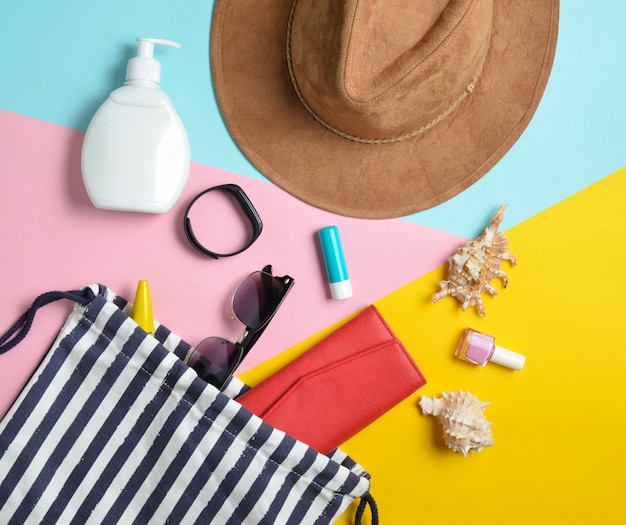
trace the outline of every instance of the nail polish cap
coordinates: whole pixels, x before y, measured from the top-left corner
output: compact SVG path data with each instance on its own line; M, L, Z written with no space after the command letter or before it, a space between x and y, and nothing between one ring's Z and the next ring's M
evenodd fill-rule
M495 345L493 353L489 360L490 361L509 368L517 370L521 370L525 363L525 356L496 345Z

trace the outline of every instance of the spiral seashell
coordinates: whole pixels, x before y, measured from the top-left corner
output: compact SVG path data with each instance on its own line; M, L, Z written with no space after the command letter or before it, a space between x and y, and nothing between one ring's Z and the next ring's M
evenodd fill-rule
M484 415L484 409L491 403L487 402L481 402L472 393L461 391L455 392L443 392L440 397L434 397L422 396L419 402L423 415L432 415L437 418L443 429L443 437L448 447L458 453L462 453L466 458L468 453L480 452L484 448L494 445L493 437L490 428L492 423L487 421Z
M505 288L508 283L508 277L500 268L502 260L507 260L514 266L516 262L515 256L509 252L509 246L508 239L497 229L503 218L503 212L507 205L501 205L491 222L484 231L477 239L468 241L462 246L448 260L449 266L448 279L439 282L440 290L432 296L433 304L449 294L462 302L462 311L471 306L475 306L481 316L485 315L481 294L485 291L493 296L498 294L490 282L495 278L500 278Z

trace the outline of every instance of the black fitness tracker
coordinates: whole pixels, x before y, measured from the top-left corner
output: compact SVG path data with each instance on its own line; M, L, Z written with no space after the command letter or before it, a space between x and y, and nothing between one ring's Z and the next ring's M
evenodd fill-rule
M263 225L260 216L250 200L241 187L235 184L224 184L207 189L196 196L190 203L185 211L183 221L183 225L186 236L189 241L196 250L208 257L215 259L222 257L229 257L240 253L246 250L255 242L262 232ZM235 198L245 215L249 219L252 230L252 235L248 242L240 249L231 253L224 254L211 251L204 247L198 240L194 234L189 217L189 212L198 199L207 193L215 190L227 192Z

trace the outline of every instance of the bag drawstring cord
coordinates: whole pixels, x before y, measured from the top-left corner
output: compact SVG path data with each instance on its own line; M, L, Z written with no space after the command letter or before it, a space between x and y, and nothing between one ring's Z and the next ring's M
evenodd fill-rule
M369 504L371 510L372 520L372 525L379 525L378 507L373 497L369 492L361 497L361 500L358 507L355 518L355 525L361 525L364 512L368 504Z
M61 299L69 299L84 306L91 302L95 296L94 292L89 287L81 290L45 292L36 298L30 307L18 320L0 339L0 354L4 353L12 349L24 339L28 333L32 325L36 313L38 309L48 304Z

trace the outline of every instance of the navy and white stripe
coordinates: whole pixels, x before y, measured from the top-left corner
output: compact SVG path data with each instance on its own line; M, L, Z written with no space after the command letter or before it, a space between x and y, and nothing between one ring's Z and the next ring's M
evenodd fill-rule
M368 494L370 476L340 450L327 457L264 423L226 395L208 385L181 361L190 346L160 324L154 338L145 334L129 316L126 302L101 285L89 287L96 295L87 306L77 305L40 367L0 425L0 515L6 524L43 523L111 523L140 524L157 523L272 524L333 523L354 499ZM224 392L234 395L245 386L235 378Z

